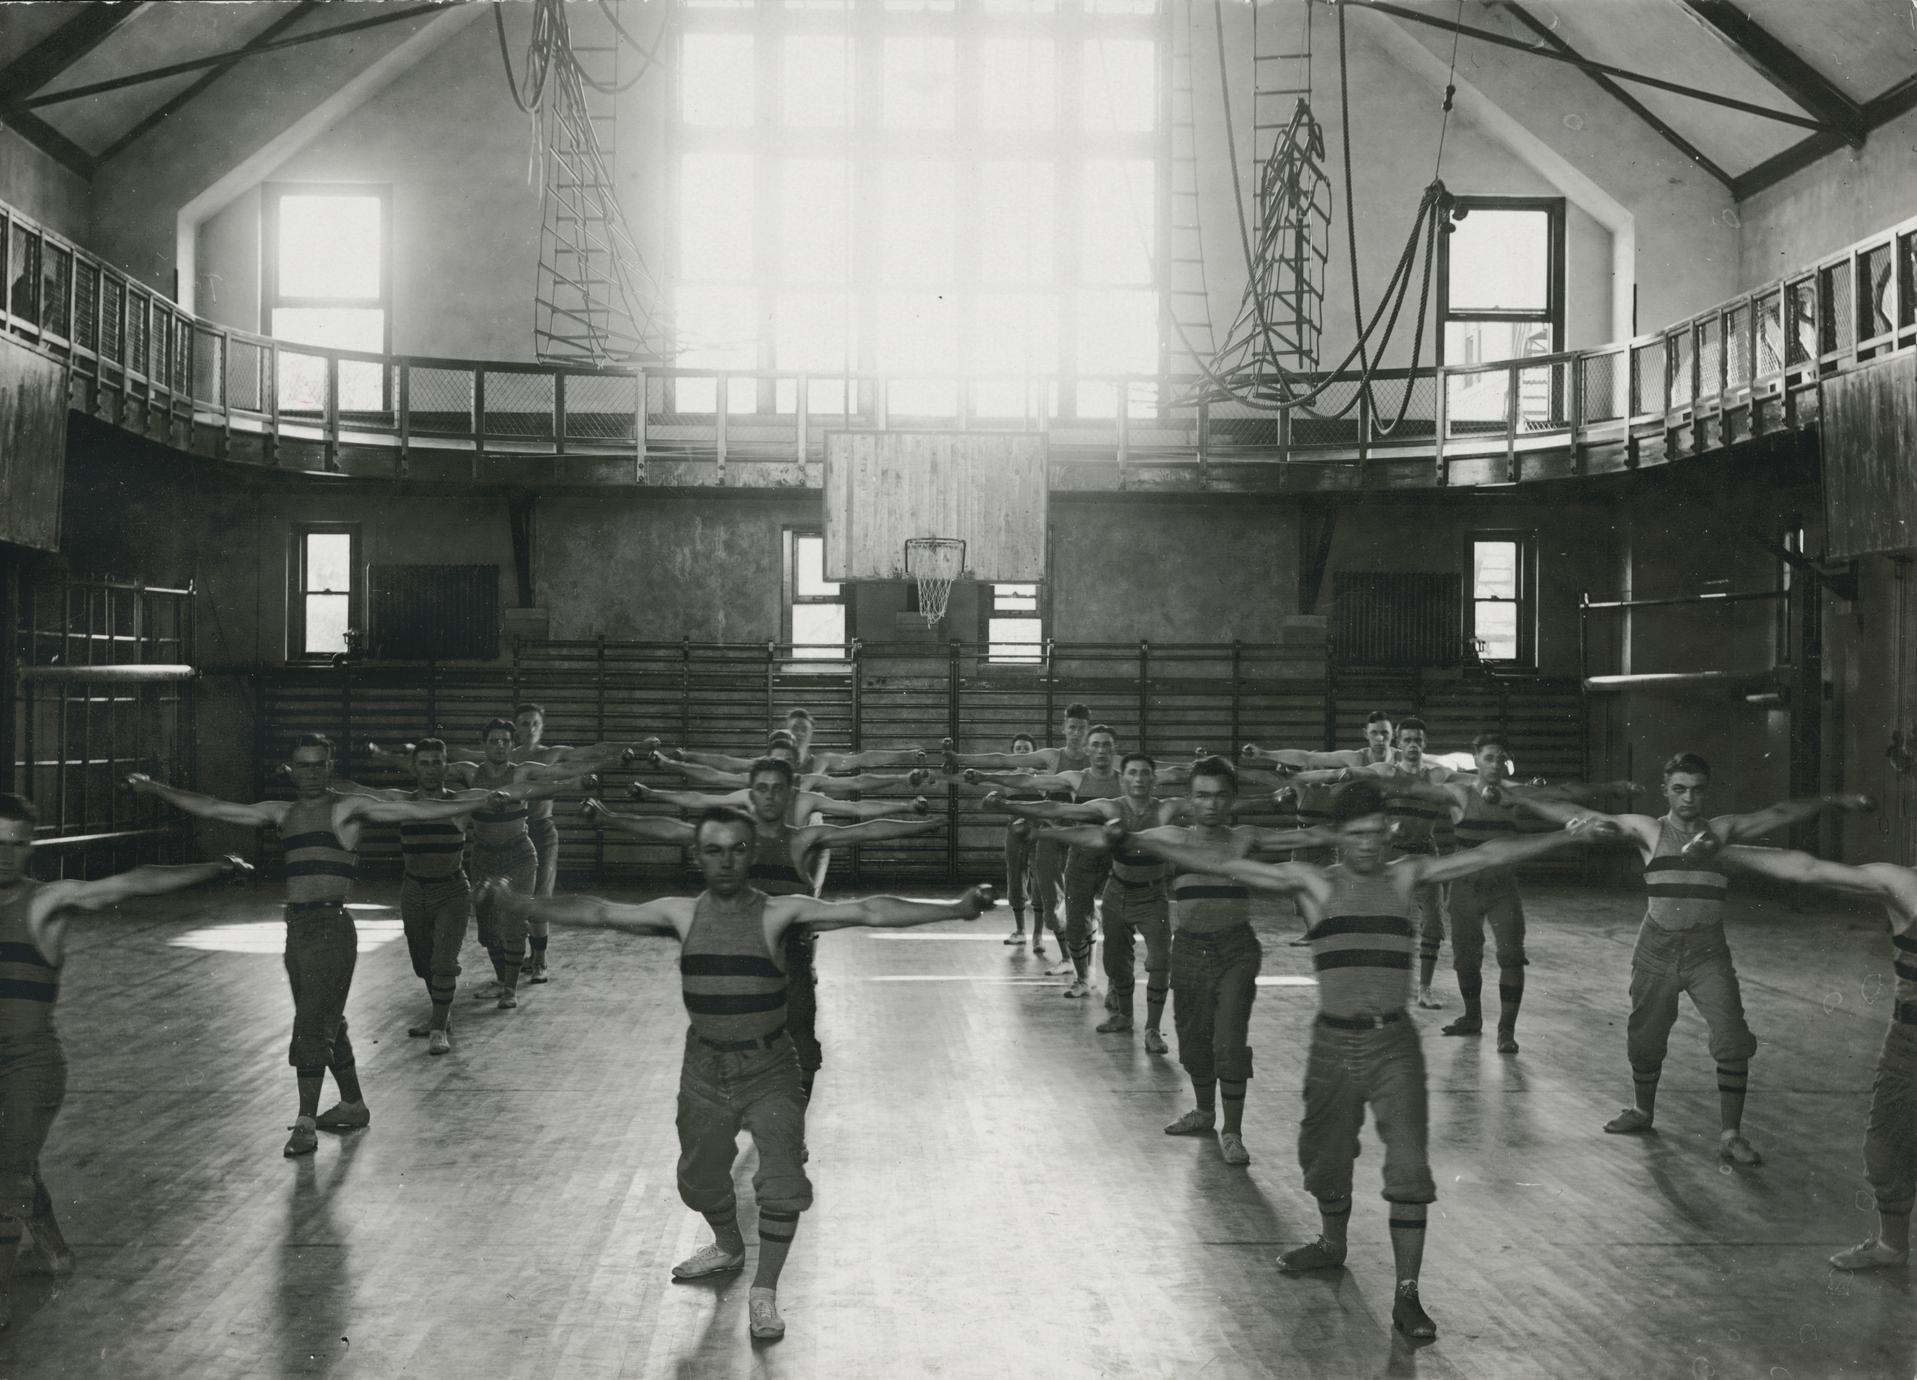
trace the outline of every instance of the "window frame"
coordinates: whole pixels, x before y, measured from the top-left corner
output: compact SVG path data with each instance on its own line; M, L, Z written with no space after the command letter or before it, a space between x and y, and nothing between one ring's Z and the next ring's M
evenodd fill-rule
M1045 663L1044 649L1050 628L1049 581L980 581L981 597L977 600L979 660L994 667L1038 667ZM1037 623L1039 636L1033 657L1000 657L993 654L995 644L990 633L993 617L1013 618ZM1010 586L1030 585L1034 591L1035 609L1028 613L1021 611L1000 611L996 609L997 590L1001 585Z
M1538 610L1538 567L1536 531L1529 528L1470 529L1465 533L1462 552L1461 601L1464 645L1470 658L1489 668L1512 671L1533 671L1537 670ZM1518 588L1515 600L1478 599L1475 592L1475 545L1493 542L1509 542L1517 545L1516 570ZM1517 655L1513 658L1486 657L1477 644L1477 611L1479 603L1513 603L1516 609Z
M1550 355L1564 350L1565 256L1566 199L1562 197L1536 197L1473 195L1455 195L1452 207L1473 211L1530 211L1546 213L1548 226L1546 307L1537 311L1503 310L1452 311L1450 303L1450 233L1438 235L1436 361L1439 366L1459 363L1446 359L1447 327L1454 322L1542 322L1550 327Z
M823 555L823 528L790 526L782 529L782 617L781 640L787 651L787 669L802 669L809 666L822 665L829 668L834 662L849 660L855 638L854 623L854 602L849 581L837 581L840 591L837 597L799 594L797 559L800 541L807 539L820 540ZM794 641L794 608L799 605L839 605L844 611L844 633L843 654L836 658L814 654L802 655L796 652ZM805 644L809 646L827 646L831 644Z
M368 575L363 546L362 526L359 522L311 521L289 523L288 548L288 586L286 660L290 663L326 663L340 652L306 650L306 611L309 594L336 592L307 590L307 537L315 535L348 535L350 539L348 604L348 628L359 633L363 647L367 638L366 609Z
M261 187L260 333L271 337L275 311L280 308L342 309L378 309L382 311L381 355L392 355L394 270L392 248L392 184L381 183L309 182L268 182ZM320 298L281 294L280 289L280 204L287 196L333 196L377 199L380 207L380 290L375 298Z

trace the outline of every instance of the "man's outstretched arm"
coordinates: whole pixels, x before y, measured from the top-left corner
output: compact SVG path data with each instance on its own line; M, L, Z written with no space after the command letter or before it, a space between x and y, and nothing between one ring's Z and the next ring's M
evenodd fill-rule
M189 814L223 823L255 827L277 825L284 816L288 802L266 801L249 805L233 802L167 785L141 773L131 773L125 779L125 784L137 794L150 795Z
M923 795L907 800L869 800L855 801L841 800L807 791L802 802L804 806L829 818L849 819L858 822L909 817L924 818L929 812L929 802Z
M857 927L880 928L904 928L950 919L973 920L993 906L995 898L991 886L973 887L951 902L919 902L891 896L879 896L837 903L796 897L775 898L770 904L783 911L786 924L804 924L817 931Z
M54 906L90 911L107 909L129 899L162 895L210 882L250 874L254 869L236 856L229 855L213 861L181 865L143 865L122 873L92 881L65 881L48 884L48 899Z
M596 828L608 828L640 841L682 846L691 844L696 836L696 826L686 820L665 816L641 816L612 811L596 798L589 798L581 804L580 813Z
M1869 813L1877 808L1873 798L1859 794L1827 794L1822 796L1784 801L1753 812L1715 817L1710 822L1710 830L1725 844L1752 839L1811 819L1827 810L1836 810L1848 813Z
M1721 864L1763 877L1853 895L1867 896L1898 907L1907 915L1917 915L1917 873L1891 864L1869 864L1857 866L1830 861L1798 850L1730 846L1717 855Z
M1490 870L1505 868L1573 846L1579 846L1602 840L1624 840L1627 831L1602 816L1586 816L1581 825L1519 838L1498 839L1438 858L1414 857L1396 865L1414 868L1417 880L1424 884L1438 884Z
M492 879L481 888L481 895L490 898L495 907L526 918L582 928L609 929L637 935L670 935L682 938L690 924L695 900L687 897L665 897L638 904L620 903L589 895L561 896L536 900L513 891L502 879Z
M876 819L848 825L808 825L809 842L815 847L832 848L913 836L935 831L943 821L915 818L911 819Z

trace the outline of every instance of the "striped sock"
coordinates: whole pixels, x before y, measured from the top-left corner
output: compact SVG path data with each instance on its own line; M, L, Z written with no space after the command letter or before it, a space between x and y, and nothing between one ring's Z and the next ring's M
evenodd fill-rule
M770 1209L761 1207L759 1217L760 1256L752 1287L775 1289L795 1235L799 1216L799 1212Z
M1415 1284L1421 1271L1426 1235L1427 1205L1422 1203L1403 1203L1389 1200L1390 1206L1389 1227L1397 1279L1401 1285L1407 1281Z
M1241 1132L1246 1090L1246 1085L1244 1081L1220 1080L1219 1089L1223 1104L1222 1132L1237 1133Z
M701 1213L713 1232L716 1244L729 1253L738 1254L744 1251L744 1241L738 1225L736 1199L721 1208Z
M1499 1028L1506 1031L1514 1030L1516 1021L1522 1002L1525 987L1523 967L1501 969L1498 990L1500 1002Z

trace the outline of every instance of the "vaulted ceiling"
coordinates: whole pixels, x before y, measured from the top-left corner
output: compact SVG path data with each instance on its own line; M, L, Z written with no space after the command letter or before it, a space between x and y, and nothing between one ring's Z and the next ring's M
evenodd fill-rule
M1591 82L1612 95L1741 199L1826 154L1861 142L1882 123L1917 106L1917 6L1910 0L1345 0L1406 25L1458 36L1458 67L1464 75L1491 63L1561 61L1570 81ZM356 31L389 23L423 23L436 7L411 0L249 0L245 3L139 3L133 0L0 1L0 120L81 175L90 177L216 80L245 81L245 56L266 46L306 43L315 67L340 60ZM1274 9L1295 7L1309 0L1264 0Z

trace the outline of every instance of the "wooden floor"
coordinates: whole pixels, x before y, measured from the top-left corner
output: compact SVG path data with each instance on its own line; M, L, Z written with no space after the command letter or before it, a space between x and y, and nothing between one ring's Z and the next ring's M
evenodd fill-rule
M0 1336L0 1375L12 1377L815 1377L1668 1376L1704 1380L1917 1374L1917 1318L1906 1275L1840 1276L1823 1259L1868 1230L1858 1147L1891 966L1879 918L1746 903L1732 934L1759 1038L1747 1131L1768 1163L1733 1173L1714 1159L1716 1096L1701 1024L1687 1008L1674 1038L1655 1137L1607 1138L1598 1126L1628 1098L1622 1039L1634 898L1563 890L1533 895L1530 990L1519 1057L1435 1032L1450 1012L1424 1013L1438 1183L1423 1292L1441 1339L1413 1353L1389 1329L1391 1278L1375 1139L1360 1158L1349 1271L1299 1280L1279 1275L1273 1257L1317 1227L1293 1158L1304 1040L1315 1000L1288 916L1260 915L1268 957L1252 1031L1258 1067L1247 1110L1250 1170L1225 1168L1211 1144L1160 1134L1189 1096L1173 1059L1146 1056L1136 1038L1095 1036L1098 1003L1069 1003L1001 944L1002 921L821 941L826 1066L810 1122L816 1207L806 1215L782 1290L787 1340L754 1350L746 1338L744 1281L674 1287L666 1270L706 1236L674 1192L674 1092L683 1028L669 943L607 935L556 935L553 981L504 1014L462 995L452 1056L432 1059L403 1030L424 1008L384 888L369 886L359 973L349 1010L375 1124L291 1163L280 1156L294 1091L285 1058L290 1012L270 891L226 892L76 923L61 1012L73 1083L44 1164L80 1264L68 1281L20 1280L15 1327Z

